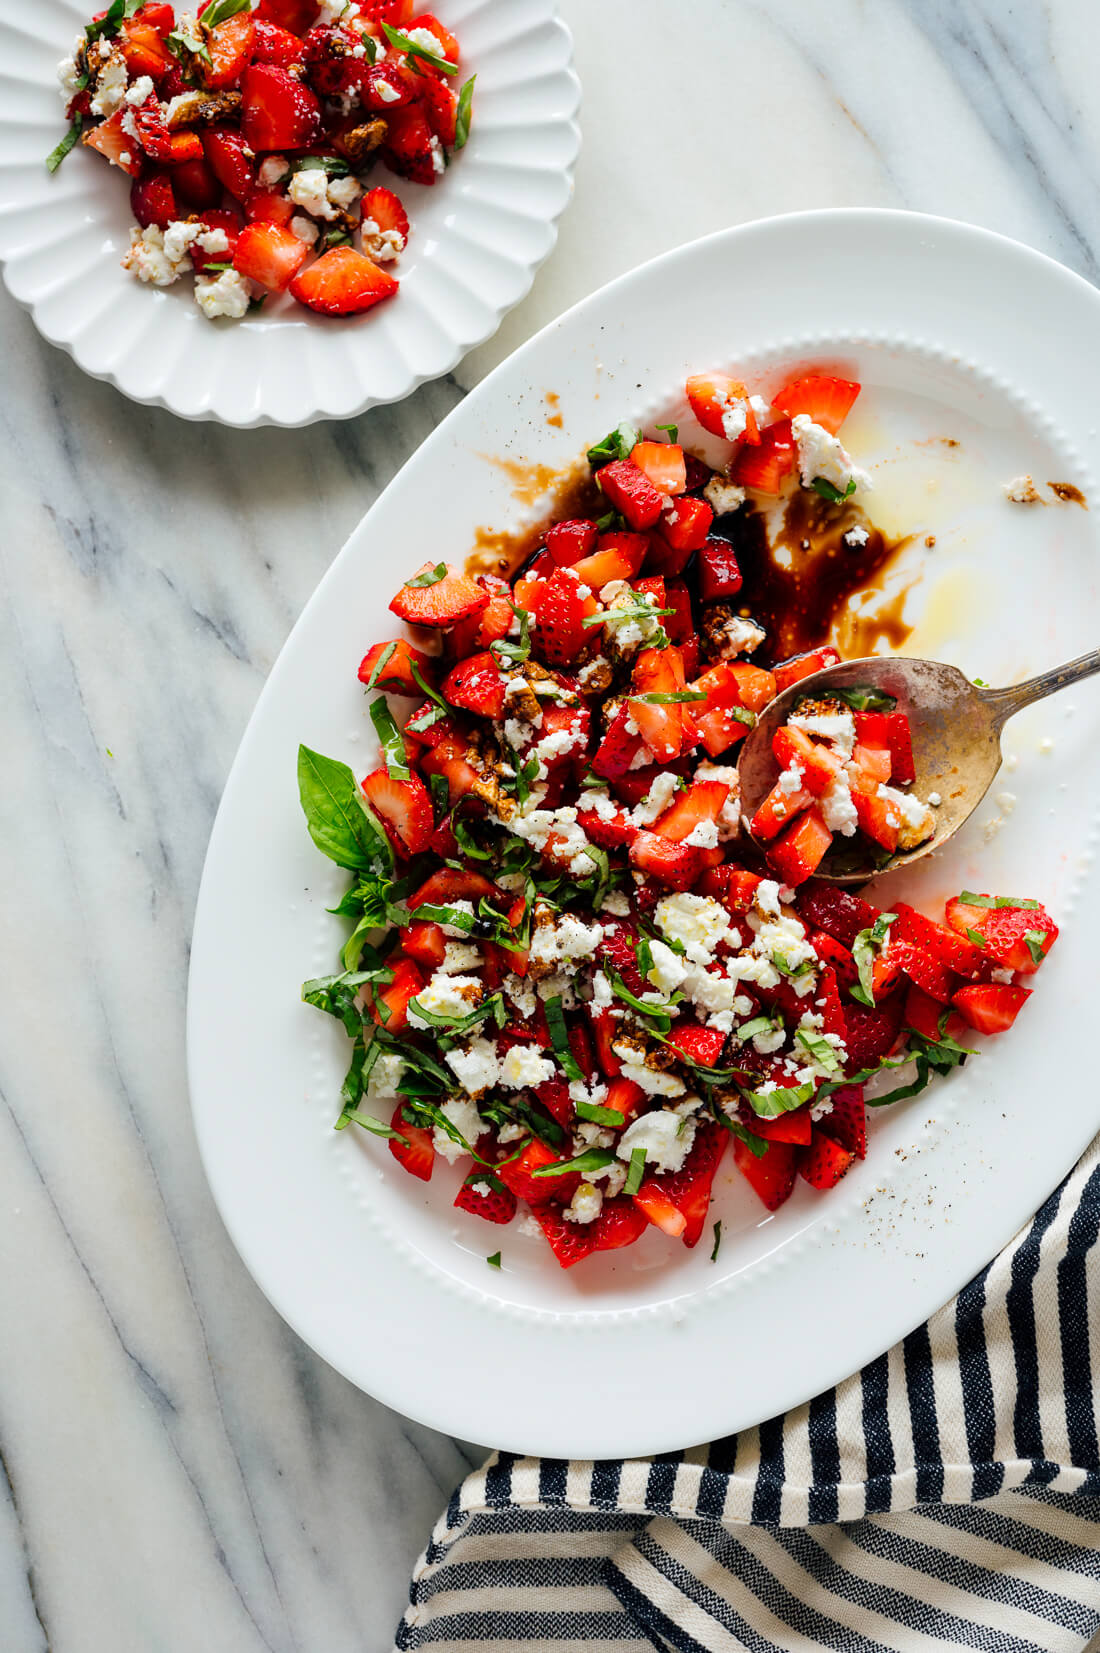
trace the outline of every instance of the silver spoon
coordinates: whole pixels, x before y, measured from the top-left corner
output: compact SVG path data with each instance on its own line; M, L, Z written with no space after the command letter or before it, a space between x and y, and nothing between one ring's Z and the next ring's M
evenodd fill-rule
M1096 650L1015 686L1003 688L979 688L954 666L924 659L879 656L833 665L785 689L763 712L742 747L738 763L742 815L747 833L753 815L776 783L780 770L772 751L772 738L803 697L823 698L836 688L872 687L893 695L910 722L915 773L912 791L923 800L932 792L940 795L935 834L913 850L876 863L873 847L854 847L831 871L828 856L815 876L841 884L860 883L884 871L910 865L939 848L963 825L984 798L1001 765L1000 735L1004 724L1022 708L1100 671L1100 650Z

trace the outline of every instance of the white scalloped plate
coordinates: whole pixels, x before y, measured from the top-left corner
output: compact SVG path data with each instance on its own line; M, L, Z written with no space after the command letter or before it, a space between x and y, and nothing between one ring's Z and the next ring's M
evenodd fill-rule
M167 407L182 417L236 425L304 425L323 418L347 418L406 396L421 383L450 372L470 349L488 339L525 294L556 240L558 218L570 200L580 136L576 118L581 90L572 66L572 41L553 0L438 0L437 14L461 39L464 74L477 73L471 140L435 188L411 185L375 168L371 181L392 184L406 203L411 221L410 246L400 262L401 292L373 312L343 321L314 315L285 295L243 322L209 321L197 310L187 278L167 290L144 287L120 267L132 221L125 178L80 146L51 178L43 163L65 128L55 69L90 13L90 0L0 0L0 169L5 180L0 210L0 254L7 286L49 341L68 351L87 373L110 381L133 400Z
M1100 470L1091 361L1100 340L1100 299L1090 286L1034 252L976 229L914 215L842 211L778 219L720 234L658 259L583 302L501 365L421 448L359 526L312 599L270 677L227 785L204 872L192 956L189 1049L193 1107L204 1164L229 1231L260 1286L301 1335L352 1380L398 1409L448 1432L518 1450L584 1458L672 1449L748 1425L809 1398L881 1352L951 1296L1012 1234L1070 1166L1097 1127L1094 1097L1079 1081L1080 1028L1090 1018L1097 895L1088 875L1096 840L1095 744L1100 730L1100 684L1088 684L1011 725L1012 772L958 843L889 888L934 906L963 886L1039 896L1064 929L1022 1022L946 1082L874 1119L870 1156L829 1196L803 1186L770 1218L726 1159L712 1210L725 1236L716 1262L650 1232L634 1247L560 1272L543 1242L452 1210L459 1173L440 1164L430 1186L409 1179L376 1140L331 1130L348 1049L340 1030L297 1001L301 978L331 971L343 927L325 912L345 882L308 841L294 791L298 740L368 769L372 744L355 669L368 644L393 630L386 606L400 571L442 554L460 558L482 530L516 524L515 463L562 468L621 417L682 416L680 387L688 370L731 365L763 385L800 362L837 363L865 383L845 436L874 477L873 515L888 530L919 535L897 575L910 581L911 651L953 660L991 682L1008 681L1094 646L1100 615L1093 516L1076 505L1010 506L1000 485L1023 471L1092 491ZM429 492L447 507L429 520L415 504ZM561 427L549 423L548 391L560 396Z

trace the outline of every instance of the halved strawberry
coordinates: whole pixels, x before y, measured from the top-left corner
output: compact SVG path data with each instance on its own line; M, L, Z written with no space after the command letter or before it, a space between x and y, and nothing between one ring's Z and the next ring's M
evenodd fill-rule
M447 939L440 924L432 922L409 924L402 932L401 945L404 953L418 962L428 966L434 971L444 961Z
M691 837L697 828L716 824L728 800L730 789L728 783L706 780L696 782L678 793L670 807L653 825L653 831L673 842L680 842ZM705 831L700 836L709 836Z
M408 242L410 227L408 215L398 196L392 191L380 185L368 191L362 202L361 216L363 221L372 220L382 232L396 232L402 237L404 244Z
M803 922L810 924L830 935L849 950L861 930L872 928L876 919L880 916L881 909L840 887L823 883L814 883L799 892L798 911Z
M424 986L424 979L417 965L410 959L397 959L393 965L393 978L387 986L371 991L370 1015L376 1023L392 1033L401 1032L407 1025L409 1003Z
M552 664L567 665L576 659L589 640L590 631L583 626L584 619L595 613L598 608L592 596L582 597L580 593L581 582L575 569L569 570L559 568L555 570L545 582L541 591L535 628L537 649L543 659Z
M483 1168L479 1168L468 1175L460 1187L454 1202L455 1207L495 1224L507 1224L514 1218L517 1207L516 1195L496 1177Z
M765 429L756 445L742 444L735 453L729 472L730 481L766 494L778 495L797 465L797 448L792 434L790 420L783 419Z
M243 99L241 121L245 142L255 151L295 150L307 148L321 132L321 105L311 90L284 69L267 63L254 63L244 70L240 84Z
M864 1159L867 1151L866 1112L862 1085L844 1087L832 1093L832 1110L822 1117L819 1127L820 1131L833 1139L857 1158Z
M435 156L442 158L442 149L432 130L422 107L414 104L391 106L387 112L387 135L384 153L391 170L403 177L424 185L433 185L437 180Z
M423 782L414 774L407 780L395 780L385 768L378 768L361 782L363 794L381 819L394 846L400 854L410 856L418 854L428 847L435 826L430 796Z
M692 497L681 497L667 501L655 523L661 542L651 541L648 564L656 570L671 576L681 572L691 553L699 550L706 544L715 513L706 501Z
M202 134L202 143L207 162L220 182L239 201L246 203L253 190L255 179L255 159L248 152L247 146L239 130L225 126L207 127Z
M840 656L837 650L828 644L790 658L776 665L773 670L776 694L811 675L839 662Z
M964 987L954 994L952 1002L968 1024L977 1031L986 1034L997 1034L1011 1027L1032 990L1006 984L981 984Z
M208 55L201 59L203 84L211 88L227 88L235 85L252 57L254 28L251 11L242 11L218 24L210 31L206 42Z
M854 1153L815 1128L810 1147L804 1151L798 1165L798 1172L810 1185L820 1190L831 1189L845 1175L855 1158Z
M420 99L432 131L441 144L448 150L455 145L458 105L458 98L445 81L431 73L422 76Z
M272 64L284 68L304 62L303 40L287 29L265 19L257 11L254 15L253 62Z
M735 1138L733 1144L734 1161L737 1167L769 1211L776 1211L789 1197L794 1187L799 1149L791 1144L773 1140L760 1158L742 1140Z
M853 1073L875 1066L894 1049L902 1023L903 1011L903 995L894 994L872 1008L850 1001L844 1004L845 1042L848 1054L847 1067Z
M411 912L425 904L447 905L460 900L469 900L475 903L484 898L500 904L503 894L499 887L479 873L469 869L445 867L430 875L423 884L406 898L406 905Z
M683 843L674 843L652 831L641 830L630 846L629 856L632 866L651 875L669 889L684 891L691 889L706 869L721 863L722 853L720 849L705 849Z
M414 664L424 683L432 684L434 664L430 657L415 648L404 638L375 644L367 653L359 667L358 677L361 682L385 691L416 698L422 695L423 690L413 673ZM375 672L384 656L385 663L374 677Z
M570 1267L588 1256L598 1248L597 1234L598 1222L584 1224L568 1221L554 1208L543 1205L534 1207L532 1213L542 1229L559 1264L564 1268Z
M138 142L122 128L122 111L116 111L112 116L83 133L82 142L102 154L110 163L115 165L132 177L140 177L144 167L144 153Z
M837 433L860 392L861 384L831 376L811 374L793 379L772 397L772 406L792 419L799 414L805 415L833 435Z
M142 228L155 224L164 229L179 218L179 214L170 177L167 173L156 171L144 177L135 178L131 186L131 210L136 221Z
M906 1027L912 1029L935 1043L945 1034L957 1041L964 1030L963 1020L956 1012L949 1011L944 1019L944 1004L931 997L914 984L909 987L905 1000L903 1020ZM943 1033L939 1024L944 1020Z
M681 1171L644 1178L633 1199L650 1221L667 1233L678 1233L687 1247L694 1247L701 1236L710 1202L713 1180L727 1143L728 1134L723 1126L711 1120L698 1125L693 1143Z
M435 1154L432 1129L411 1125L401 1116L404 1103L399 1103L391 1118L391 1128L407 1140L403 1143L391 1138L388 1143L390 1152L406 1171L423 1181L430 1181L435 1161Z
M726 1035L718 1029L697 1024L674 1023L668 1037L668 1044L690 1062L706 1067L714 1067L718 1062L726 1042Z
M499 718L504 708L506 681L491 653L485 652L473 656L455 666L444 680L441 692L450 704L491 719Z
M820 863L831 844L832 834L816 807L810 807L778 838L773 842L768 852L769 863L788 885L795 887L808 879Z
M890 941L875 963L876 969L883 961L897 968L926 993L943 1004L949 1003L952 995L952 982L947 970L927 951L913 942L895 938L892 933ZM875 991L877 996L878 984L876 980Z
M752 443L759 439L755 416L748 403L746 387L740 382L723 373L694 374L687 379L685 389L693 414L703 428L715 436ZM740 433L735 432L736 424L740 424Z
M605 1199L599 1216L593 1224L586 1225L595 1230L595 1250L610 1250L623 1248L636 1242L650 1225L645 1215L628 1196L620 1196L612 1199Z
M300 273L290 285L291 294L299 302L317 312L331 316L342 316L362 313L397 293L399 284L396 278L352 247L343 245L331 248L314 263Z
M660 516L665 496L632 460L618 460L604 466L597 472L597 483L611 506L622 514L631 528L638 531L652 527Z
M271 290L282 291L289 286L309 254L309 248L289 230L275 223L249 223L241 233L234 251L233 263L236 270Z
M614 530L600 536L596 551L573 564L573 570L579 580L594 590L598 590L611 581L619 579L632 579L638 572L646 559L650 543L648 536L625 530Z
M628 728L631 721L628 704L623 703L599 745L590 765L596 775L608 780L616 781L627 774L634 759L644 746L641 734Z
M391 611L408 623L435 628L451 626L469 614L483 611L489 601L489 593L472 578L452 564L433 564L429 562L422 565L399 590L389 605ZM443 567L446 572L435 579L436 569ZM430 583L415 583L430 577Z
M728 598L736 595L742 587L742 575L733 546L727 541L718 537L708 539L699 553L698 572L700 595L704 601Z
M947 919L953 930L964 935L968 930L984 937L984 957L1002 967L1024 975L1034 973L1059 934L1058 928L1043 907L999 906L987 907L965 902L960 898L952 898L946 905Z
M565 567L572 566L595 551L599 535L597 524L587 519L571 519L554 524L546 533L546 547L556 565Z
M474 641L478 647L484 649L494 642L504 639L510 631L513 620L513 609L510 597L491 591L490 601L479 618L476 635ZM479 583L485 584L485 577L479 577Z
M535 1206L543 1204L552 1199L569 1201L581 1178L575 1171L552 1177L536 1177L535 1172L556 1163L563 1157L537 1138L532 1138L515 1159L499 1164L495 1167L496 1174L516 1196Z
M635 445L630 455L630 462L638 468L661 494L667 497L682 494L687 486L685 457L683 448L676 444L650 441L642 441Z

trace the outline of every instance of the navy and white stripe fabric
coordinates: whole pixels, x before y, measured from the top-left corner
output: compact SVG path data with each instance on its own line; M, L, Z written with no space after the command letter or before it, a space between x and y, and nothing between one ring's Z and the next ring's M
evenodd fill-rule
M948 1653L953 1648L1015 1653L1080 1653L1100 1628L1100 1454L1096 1414L1100 1340L1100 1139L1007 1249L931 1320L858 1374L797 1410L712 1445L639 1461L575 1462L495 1456L456 1491L416 1569L396 1648L505 1653L636 1653L639 1646L707 1653Z

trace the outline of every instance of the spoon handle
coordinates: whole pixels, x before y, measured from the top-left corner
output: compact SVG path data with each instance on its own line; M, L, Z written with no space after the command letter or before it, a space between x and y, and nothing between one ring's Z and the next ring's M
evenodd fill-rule
M1100 672L1100 648L1019 684L1004 688L983 690L982 698L991 711L997 731L1014 715L1023 708L1076 682Z

